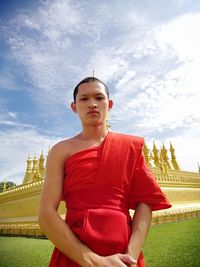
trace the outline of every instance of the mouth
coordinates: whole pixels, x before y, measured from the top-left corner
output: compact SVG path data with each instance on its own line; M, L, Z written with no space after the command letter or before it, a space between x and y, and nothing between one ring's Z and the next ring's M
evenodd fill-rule
M91 115L98 115L100 113L97 111L90 111L86 114Z
M97 111L90 111L86 114L99 114L99 112Z

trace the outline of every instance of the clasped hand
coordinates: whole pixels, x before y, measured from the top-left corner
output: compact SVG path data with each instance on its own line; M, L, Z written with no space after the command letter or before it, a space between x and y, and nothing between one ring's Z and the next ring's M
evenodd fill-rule
M126 254L115 254L113 255L104 257L100 256L99 256L97 261L91 266L81 266L84 267L128 267L126 266L132 267L136 267L136 260L133 259L130 255Z

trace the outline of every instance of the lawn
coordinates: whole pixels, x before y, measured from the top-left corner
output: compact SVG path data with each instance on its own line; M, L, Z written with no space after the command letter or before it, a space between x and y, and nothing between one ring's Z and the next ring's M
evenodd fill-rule
M200 218L195 219L159 225L151 227L149 234L146 241L145 246L143 250L146 259L147 267L200 267L200 258L199 254L200 250Z
M52 251L53 250L53 246L49 240L17 237L0 237L0 267L44 267L48 266L49 259Z
M143 250L146 258L147 267L200 267L200 256L199 258L200 244L199 240L200 234L200 219L193 219L191 220L154 226L151 227L151 228ZM47 240L16 237L0 237L0 267L44 267L48 266L49 259L53 249L53 245Z

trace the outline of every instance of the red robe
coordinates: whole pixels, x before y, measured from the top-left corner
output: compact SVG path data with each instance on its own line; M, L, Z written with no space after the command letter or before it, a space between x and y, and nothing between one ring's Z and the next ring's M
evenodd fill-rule
M131 219L129 213L129 209L135 209L138 203L146 203L154 210L166 209L171 207L166 195L162 192L151 171L146 164L142 152L144 140L138 137L109 132L102 144L98 147L94 147L78 152L67 159L65 166L65 176L63 190L63 197L67 207L66 222L79 239L89 247L93 251L100 255L105 256L120 253L125 253L128 246L131 230ZM55 247L49 267L79 267L79 265L73 262ZM144 259L141 253L136 267L145 267Z

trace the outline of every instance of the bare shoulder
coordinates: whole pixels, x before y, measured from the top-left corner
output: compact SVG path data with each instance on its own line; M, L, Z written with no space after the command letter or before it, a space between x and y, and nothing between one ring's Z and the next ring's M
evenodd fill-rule
M60 141L54 145L52 147L49 152L48 157L54 158L56 160L60 160L64 161L70 156L73 145L74 139L76 137L74 137Z

